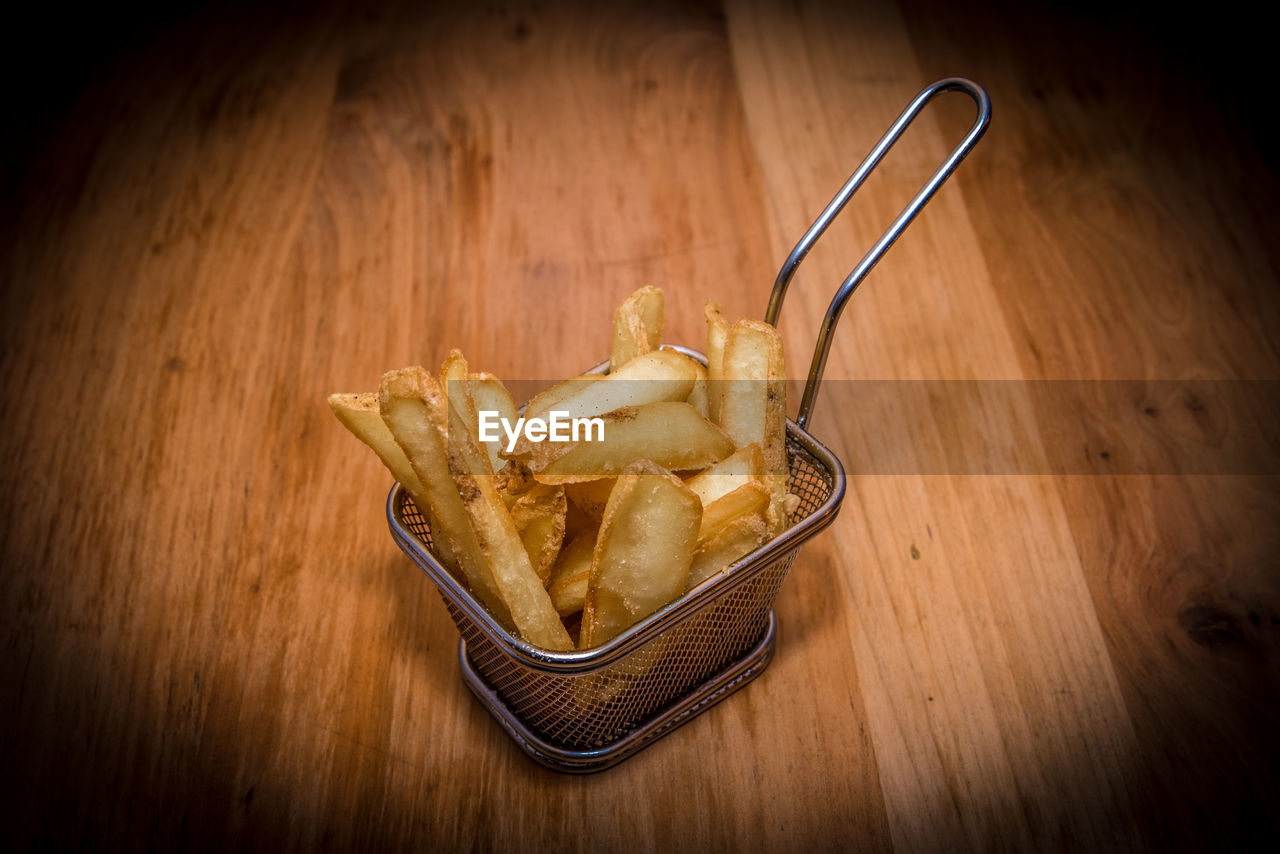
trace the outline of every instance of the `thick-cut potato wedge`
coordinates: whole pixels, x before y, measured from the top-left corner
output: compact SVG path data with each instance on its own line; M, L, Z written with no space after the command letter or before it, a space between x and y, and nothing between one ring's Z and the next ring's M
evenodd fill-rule
M382 415L428 491L428 495L447 507L448 515L437 510L442 536L462 537L459 531L469 532L469 538L460 549L461 538L454 543L459 559L471 564L480 585L495 593L513 626L527 642L552 650L571 650L572 644L531 564L508 511L493 485L494 476L474 473L487 465L487 455L468 430L465 400L447 401L432 376L420 367L385 374L379 396ZM447 442L440 428L447 420L450 429ZM460 514L449 497L456 499ZM481 598L489 605L487 594Z
M721 430L699 415L689 404L682 402L660 402L616 411L600 417L604 420L603 439L565 443L542 442L534 445L530 466L537 481L553 484L577 483L620 474L626 466L638 460L650 460L660 466L673 470L699 469L725 458L734 451L733 440Z
M704 506L698 539L699 547L714 537L727 525L741 517L754 515L762 517L766 516L770 506L771 490L765 482L757 480L745 484L709 504Z
M701 516L701 504L695 495L676 476L646 460L627 466L611 494L593 557L588 590L584 605L579 647L584 649L600 645L685 592Z
M408 459L383 421L379 412L377 393L340 394L330 394L327 401L335 416L349 431L374 451L397 481L413 496L422 492L421 482L413 471Z
M703 470L686 481L686 485L699 496L705 508L718 499L749 482L761 479L765 473L763 455L759 445L754 443L741 448L723 460Z
M447 440L436 425L446 418L448 405L435 379L421 366L387 372L382 379L379 395L380 413L386 427L405 455L422 488L420 507L429 511L433 539L439 552L447 546L456 561L465 582L481 601L500 622L509 627L514 626L511 613L500 593L471 524L449 469Z
M649 285L635 291L615 309L610 364L611 371L616 371L634 358L657 349L660 345L664 322L664 293L659 289Z
M692 360L697 373L694 385L686 399L704 418L711 420L709 404L709 385L707 368L698 362Z
M552 571L548 587L548 592L557 611L563 618L582 611L585 603L594 551L598 536L598 528L583 531L564 547Z
M554 408L558 408L559 403L580 393L585 386L598 382L606 378L604 374L585 374L563 380L554 384L536 395L528 403L525 409L526 414L548 413Z
M738 518L720 530L718 534L706 542L700 544L693 557L686 590L691 589L711 577L723 571L730 565L762 544L768 538L768 525L760 515L746 515Z
M772 532L776 534L786 526L785 498L788 486L786 446L786 386L785 363L782 340L776 329L767 323L745 319L732 325L725 343L720 424L740 448L753 443L760 444L773 495L770 522Z
M423 514L433 531L437 529L435 518L425 496L422 484L401 447L397 443L380 414L377 392L352 394L332 394L327 401L338 420L354 435L373 450L393 476L408 493ZM447 538L440 538L435 543L437 553L445 566L456 573L460 567Z
M518 417L518 409L511 394L497 377L486 373L471 373L467 380L467 386L477 412L484 411L497 412L499 418L506 419L508 423L515 424ZM495 472L501 472L506 462L498 455L504 445L500 434L497 439L484 443Z
M597 525L601 521L611 492L617 479L610 477L593 480L567 484L564 488L569 501L579 508L587 517L595 521Z
M706 350L708 378L708 418L719 424L721 401L723 394L723 359L725 342L728 336L729 326L718 302L711 300L704 306L704 314L707 325L707 343Z
M460 350L455 349L450 352L441 368L440 385L450 410L456 409L464 416L460 424L467 432L466 446L474 445L485 449L486 453L472 461L476 466L471 470L473 474L493 475L496 470L487 452L487 447L479 439L478 414L471 394L469 365ZM463 437L455 437L450 434L454 428L451 420L443 434L451 439L451 444L457 446Z
M469 398L449 400L449 467L480 546L488 562L495 582L521 636L531 644L555 651L572 650L573 644L553 607L541 579L535 571L509 511L495 487L493 475L477 474L489 462L484 447L468 432L475 407L468 407Z
M698 374L691 359L673 350L656 350L634 358L617 371L609 374L600 381L578 385L572 392L549 404L541 394L526 408L526 417L546 417L553 409L566 413L567 418L598 416L625 407L632 407L660 401L683 401L692 389ZM519 455L523 446L527 451L527 442L522 441L515 451Z
M539 485L519 496L510 508L511 516L534 569L545 586L548 582L552 568L563 544L565 532L567 504L563 487Z

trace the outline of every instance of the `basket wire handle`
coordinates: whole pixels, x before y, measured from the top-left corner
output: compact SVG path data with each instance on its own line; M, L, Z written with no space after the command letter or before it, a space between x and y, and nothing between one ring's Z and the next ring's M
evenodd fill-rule
M884 135L797 243L780 269L772 291L765 318L766 322L776 326L787 289L800 263L877 165L927 103L942 92L961 91L972 97L978 108L977 118L968 133L933 174L843 282L826 312L816 344L796 423L802 428L807 427L824 371L836 326L849 297L985 133L992 115L989 95L981 86L965 78L951 77L937 81L920 92Z

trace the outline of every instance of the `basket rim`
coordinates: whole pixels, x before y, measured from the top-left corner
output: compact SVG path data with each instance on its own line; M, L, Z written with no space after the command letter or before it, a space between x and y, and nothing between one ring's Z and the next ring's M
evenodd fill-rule
M600 670L634 652L659 635L669 631L759 574L770 564L792 552L834 522L846 492L846 475L837 455L789 418L786 436L824 466L832 477L832 490L825 500L803 519L688 592L633 625L605 643L592 649L553 652L526 642L499 624L460 581L431 553L405 523L401 511L404 502L411 499L397 481L387 496L386 512L389 529L395 542L433 581L448 601L470 618L481 633L509 658L521 665L544 673L581 674ZM665 345L703 361L702 353L684 347ZM599 372L609 364L605 361L588 372Z

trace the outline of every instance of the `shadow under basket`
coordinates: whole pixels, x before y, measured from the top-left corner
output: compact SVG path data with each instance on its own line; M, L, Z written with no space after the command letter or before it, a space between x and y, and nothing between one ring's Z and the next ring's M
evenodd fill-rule
M554 770L581 773L598 771L622 761L750 682L771 661L776 633L772 604L803 543L833 522L845 490L844 470L832 452L792 422L787 435L791 491L801 499L788 530L600 647L560 654L531 646L502 627L434 556L429 525L406 492L397 484L388 496L388 523L396 543L434 580L460 633L459 656L463 679L520 747L536 761Z

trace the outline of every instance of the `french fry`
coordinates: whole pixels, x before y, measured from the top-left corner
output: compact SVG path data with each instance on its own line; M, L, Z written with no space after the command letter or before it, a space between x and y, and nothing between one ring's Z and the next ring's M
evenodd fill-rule
M704 508L741 486L751 481L760 479L765 473L763 455L759 445L753 443L739 449L723 460L703 470L687 480L686 484L702 501Z
M785 498L788 486L786 447L786 385L784 352L780 335L774 327L759 321L745 319L737 322L730 329L724 346L723 385L719 423L740 448L753 443L760 444L772 492L770 519L771 532L776 534L786 527Z
M421 366L387 372L383 377L379 393L380 416L411 466L422 488L421 498L432 519L432 535L439 548L446 544L456 560L464 581L497 619L508 627L514 625L511 613L499 591L449 470L447 441L436 425L446 418L447 404L435 379Z
M499 417L514 425L518 417L518 409L510 393L497 377L486 373L471 373L467 379L467 386L477 411L488 411L497 412ZM484 443L495 472L501 472L507 462L498 455L502 448L501 437Z
M702 518L698 538L699 546L713 538L727 525L744 516L766 516L770 505L771 493L770 486L761 480L756 480L747 483L719 498L703 508Z
M545 442L534 445L530 467L539 482L551 484L569 484L617 475L633 462L646 459L671 470L699 469L725 458L734 451L733 441L726 433L699 415L689 404L682 402L657 402L638 407L619 410L600 417L603 422L603 437L587 441L560 443Z
M660 401L683 401L692 389L697 377L696 369L689 358L673 350L656 350L637 357L618 370L595 382L581 383L570 392L549 403L545 392L534 399L526 409L526 417L546 417L552 409L566 413L567 418L598 416L625 407L632 407Z
M470 432L474 407L468 409L469 397L455 396L449 403L449 447L448 466L475 534L498 589L521 636L530 643L554 651L570 650L574 646L552 605L541 579L535 571L509 511L495 488L493 475L484 473L488 458L484 448Z
M552 570L548 588L554 607L563 618L583 610L589 582L591 566L599 529L595 528L581 533L565 546Z
M602 644L679 596L685 590L701 517L701 505L696 496L676 476L644 459L628 466L619 478L610 498L593 555L587 594L585 598L579 647L584 649Z
M545 586L548 582L552 567L562 547L565 534L567 504L564 487L538 485L519 496L510 509L512 519L534 569Z
M605 379L605 374L584 374L579 376L566 379L556 383L536 395L528 403L525 410L526 415L550 412L553 408L557 408L561 401L576 395L586 386Z
M711 300L704 306L704 314L707 325L707 345L706 349L708 380L708 418L714 422L720 423L720 411L723 392L723 364L724 348L729 329L729 325L717 301Z
M694 360L693 364L697 373L694 384L686 400L692 406L705 418L711 420L709 404L709 385L707 368Z
M437 521L426 499L422 484L401 447L397 443L379 413L378 395L374 393L334 394L328 397L329 406L340 422L354 435L373 450L393 476L408 493L431 527L442 563L456 573L459 569L459 564L446 538L439 538Z
M496 376L471 371L461 351L450 351L437 378L419 366L386 373L377 395L330 395L329 405L344 426L376 452L429 521L435 553L499 621L529 643L554 652L600 645L731 565L784 529L801 499L788 491L784 354L781 340L772 326L747 319L730 325L716 301L706 303L707 366L661 343L665 307L662 291L647 286L631 294L615 311L608 375L588 374L557 383L534 397L521 419L512 396ZM580 681L568 702L597 701L623 689L625 678ZM636 652L636 677L669 654L665 638ZM497 439L481 442L479 412L493 412L508 426Z
M716 535L706 542L699 545L693 557L686 590L690 590L707 579L722 572L731 564L761 545L768 538L768 525L762 516L754 514L740 517L721 529Z
M615 309L610 364L611 371L616 371L635 358L657 349L661 343L664 321L664 294L660 289L646 285L632 293Z

